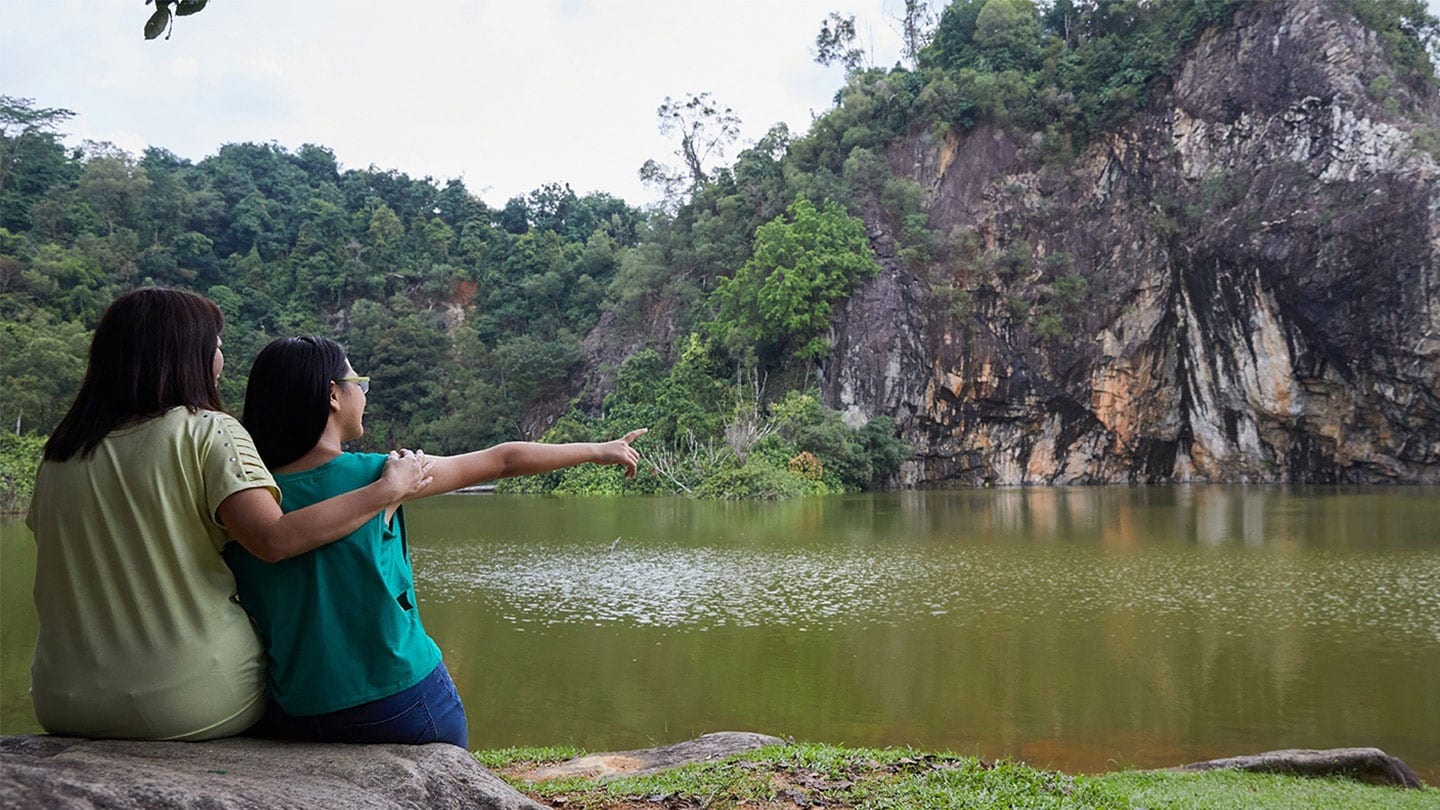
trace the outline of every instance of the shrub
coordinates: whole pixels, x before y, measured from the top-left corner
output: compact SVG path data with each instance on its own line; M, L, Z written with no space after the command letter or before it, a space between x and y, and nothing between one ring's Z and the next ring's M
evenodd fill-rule
M805 480L757 461L743 467L724 469L706 479L695 491L696 495L703 498L727 500L781 500L812 493L813 489Z
M16 435L5 431L0 431L0 513L18 513L27 509L34 490L35 476L41 458L45 437L37 434Z
M787 463L788 469L791 474L804 479L815 481L822 480L824 473L823 464L815 455L807 451L802 451L789 459Z

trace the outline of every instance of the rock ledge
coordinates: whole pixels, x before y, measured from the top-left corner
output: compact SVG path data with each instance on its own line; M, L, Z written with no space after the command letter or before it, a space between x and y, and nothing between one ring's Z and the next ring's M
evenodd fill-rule
M245 810L284 807L407 808L479 808L485 810L541 810L545 807L527 798L487 770L462 748L439 743L422 746L311 744L235 738L199 743L96 740L44 736L0 737L0 806L11 808L106 808L110 810L146 810L157 807Z
M1365 747L1316 750L1306 749L1287 749L1189 764L1171 770L1186 772L1230 769L1311 777L1347 777L1371 784L1396 786L1410 788L1422 788L1423 784L1413 770L1401 759L1387 754L1382 749Z
M592 754L579 757L558 764L522 774L521 778L531 782L576 777L591 779L606 779L622 776L637 776L657 773L684 765L718 759L769 745L785 744L785 739L751 732L716 732L703 735L698 738L657 748Z

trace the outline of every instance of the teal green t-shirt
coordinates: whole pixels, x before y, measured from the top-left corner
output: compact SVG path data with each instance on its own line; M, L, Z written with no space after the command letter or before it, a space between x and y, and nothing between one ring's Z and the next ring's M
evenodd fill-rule
M345 538L279 563L263 563L234 542L224 548L224 558L235 575L241 604L252 619L267 653L267 691L286 713L298 716L324 714L386 697L415 685L439 665L442 654L424 630L418 611L402 509L387 525L382 511ZM373 483L380 477L387 457L379 454L344 453L321 466L300 472L274 475L282 494L282 509L287 513Z

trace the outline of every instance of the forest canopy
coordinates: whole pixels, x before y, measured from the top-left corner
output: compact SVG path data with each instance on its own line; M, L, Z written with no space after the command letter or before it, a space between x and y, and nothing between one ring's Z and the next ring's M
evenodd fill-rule
M22 502L27 454L61 417L82 375L89 331L107 303L122 291L148 283L196 290L217 302L227 317L225 400L238 407L251 357L274 337L317 332L342 340L357 370L374 378L362 448L417 447L449 453L511 439L598 440L646 426L646 470L630 484L608 471L582 469L542 478L527 487L576 492L643 491L762 497L885 486L910 452L885 418L845 421L814 388L835 312L879 268L864 220L880 219L898 239L887 258L924 279L945 262L982 261L1000 273L1032 260L1024 251L982 257L961 235L932 233L921 188L890 166L888 149L915 133L962 134L984 123L1032 133L1033 159L1063 167L1099 135L1135 114L1167 79L1180 53L1206 29L1227 24L1242 0L955 0L934 16L907 21L907 61L889 68L867 66L846 21L835 13L821 23L821 58L845 64L848 76L830 108L802 135L778 125L721 167L706 164L734 139L739 116L703 93L660 105L660 125L677 137L678 169L653 160L644 169L671 194L666 205L644 211L604 192L579 195L564 183L548 184L492 209L456 180L441 182L376 168L346 169L325 146L231 143L195 162L156 145L135 156L106 143L67 144L62 135L72 112L24 98L0 96L0 334L0 421L7 435L0 487ZM1335 0L1378 34L1398 68L1391 81L1433 88L1438 25L1419 0ZM1062 339L1087 296L1087 279L1057 261L1045 300L1019 303L1040 338ZM587 336L633 330L622 356L598 357ZM962 315L974 291L945 283L932 291Z

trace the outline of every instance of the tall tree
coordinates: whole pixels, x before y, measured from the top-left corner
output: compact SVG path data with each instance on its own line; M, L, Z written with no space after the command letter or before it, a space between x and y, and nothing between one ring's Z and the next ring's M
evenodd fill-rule
M899 20L901 26L902 42L902 56L913 66L918 66L921 53L928 44L932 36L935 22L928 0L904 0L902 14Z
M51 187L77 170L76 164L68 160L56 129L75 114L64 108L40 108L35 106L33 99L0 95L0 226L16 232L30 228L31 220L30 208Z
M679 168L663 165L653 159L647 160L640 170L641 181L658 186L668 199L675 200L687 189L692 193L710 182L712 178L707 165L724 157L725 150L737 139L741 120L729 106L722 106L707 92L698 95L688 94L682 102L667 96L657 111L659 131L665 136L678 135L680 142L675 154L683 163Z
M824 66L839 64L845 68L847 75L857 72L864 66L866 59L865 51L857 45L857 33L854 14L844 18L837 12L831 12L823 23L815 41L815 61Z

